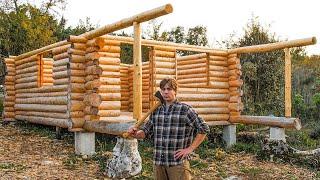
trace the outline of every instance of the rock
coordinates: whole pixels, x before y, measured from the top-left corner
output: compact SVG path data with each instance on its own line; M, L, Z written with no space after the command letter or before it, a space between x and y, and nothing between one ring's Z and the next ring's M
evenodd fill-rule
M106 171L106 175L111 178L115 178L119 179L123 178L127 178L131 177L140 173L142 169L142 161L140 155L138 151L138 144L137 139L129 139L117 138L117 143L113 150L113 154L111 159L107 161Z
M226 180L241 180L242 178L235 176L230 176L230 177L223 179Z

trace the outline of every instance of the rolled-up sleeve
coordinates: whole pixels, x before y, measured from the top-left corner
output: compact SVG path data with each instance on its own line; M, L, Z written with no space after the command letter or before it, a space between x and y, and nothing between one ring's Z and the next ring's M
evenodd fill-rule
M154 117L153 113L152 113L149 118L149 119L144 125L142 128L142 129L144 132L147 138L151 138L153 135Z
M188 123L195 128L198 134L208 134L210 131L209 127L202 118L198 116L197 111L196 113L194 109L190 107L191 108L188 108L187 114L187 118L189 122Z

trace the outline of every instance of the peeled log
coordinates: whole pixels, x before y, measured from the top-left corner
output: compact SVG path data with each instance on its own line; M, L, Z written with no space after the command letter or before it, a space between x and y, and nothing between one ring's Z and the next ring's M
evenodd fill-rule
M68 67L66 66L57 66L59 67L55 67L51 70L56 73L57 72L64 71L68 70Z
M206 67L206 61L202 62L204 63L200 63L185 65L180 65L177 67L178 71L183 70L188 70L196 68Z
M71 55L70 56L70 62L75 63L84 63L85 61L85 57L83 56L73 54Z
M120 63L120 58L105 57L100 57L99 60L98 59L100 65L119 65Z
M16 103L21 104L44 104L65 105L69 102L68 101L67 97L45 97L47 98L39 97L31 97L33 98L28 98L18 99L17 97L16 102Z
M234 81L229 81L229 86L232 87L239 87L243 85L243 80L232 80Z
M206 121L228 121L229 119L229 114L203 114L199 116L201 117Z
M71 98L72 100L76 100L83 101L84 97L84 94L82 93L71 93Z
M241 47L229 50L228 49L228 53L241 53L260 52L274 51L273 50L288 48L302 46L311 45L316 43L316 37L312 37L310 38L300 39L288 41L280 42L265 44L249 46L245 47Z
M105 52L116 53L120 53L121 50L119 46L112 46L109 45L105 46L98 51Z
M216 108L194 108L197 113L201 115L202 114L227 114L229 113L229 109L226 107L218 107Z
M121 93L100 93L101 97L103 101L120 101L121 95Z
M267 116L246 116L242 115L242 116L234 118L235 119L230 119L230 122L234 123L251 124L257 124L269 126L274 127L289 128L293 128L297 130L300 130L302 126L301 127L301 123L300 119L296 118L277 117Z
M118 72L120 71L120 66L118 65L99 65L102 69L103 71L107 71Z
M39 57L40 56L35 55L34 56L30 56L23 59L22 58L20 59L15 58L15 66L19 66L19 65L34 61L37 61Z
M121 83L120 79L118 78L105 78L103 77L99 79L101 83L101 84L106 85L120 85Z
M207 54L205 53L199 53L201 54L196 54L187 56L177 57L178 63L179 65L179 62L191 60L205 58L207 57Z
M24 98L39 97L52 97L63 96L67 96L68 92L64 91L66 92L50 92L44 93L46 92L36 93L22 93L16 94L16 98Z
M228 101L182 101L185 103L195 108L201 108L218 107L228 107L229 103Z
M25 111L32 111L49 112L63 112L63 113L67 111L67 106L65 105L55 105L37 104L15 104L14 107L17 112L18 110Z
M209 63L209 65L222 66L227 67L228 65L229 64L225 61L220 61L210 60Z
M16 112L11 112L5 111L4 113L4 117L7 118L14 118L16 114L14 113Z
M210 82L209 85L210 83L210 87L215 88L228 89L229 87L229 83L227 82Z
M56 79L53 81L54 85L64 85L69 84L69 78L64 78L62 79Z
M71 48L85 51L87 47L86 44L82 43L72 43L71 46Z
M18 70L16 70L16 74L19 75L17 74L22 74L36 72L38 71L38 66L32 66L34 67L29 67L24 69Z
M184 87L179 87L178 89L178 93L176 94L181 94L179 93L185 94L183 93L188 94L228 94L229 92L229 90L227 89L222 89L206 88L191 88L187 87L183 88Z
M85 104L81 101L72 100L70 104L71 109L70 107L70 109L72 112L75 111L83 111L85 107Z
M23 83L17 84L15 85L15 89L19 90L20 89L25 89L34 88L38 87L38 83L36 82L26 82L28 83Z
M100 104L99 109L100 110L120 110L121 104L121 102L119 101L104 101Z
M86 90L84 85L83 84L73 83L71 85L70 83L71 92L74 93L84 93Z
M85 69L85 65L82 63L70 63L70 69L77 70L84 70Z
M67 69L66 71L54 72L53 75L53 79L57 79L68 78L69 76L69 72Z
M206 73L207 72L207 68L205 67L201 68L197 68L193 69L181 70L178 71L178 75L194 74L202 73Z
M86 114L93 115L97 115L99 111L100 110L96 107L90 106L86 106L84 109L84 113Z
M121 112L120 113L120 109L118 110L99 110L98 115L101 117L115 117L120 116Z
M98 80L92 80L94 81L90 81L86 83L84 87L86 88L84 89L91 90L96 89L100 87L101 86L101 82Z
M19 70L34 66L35 66L39 63L36 61L31 61L33 62L28 62L15 67L16 70Z
M177 98L181 101L205 101L220 100L225 101L229 100L229 94L193 94L191 97L190 94L177 94Z
M82 111L72 111L74 112L70 112L70 117L73 118L83 118L84 116L84 112Z
M224 82L228 82L229 79L228 78L216 77L209 77L210 82L211 81Z
M96 37L98 38L91 39L86 42L87 47L98 47L100 49L104 47L105 46L105 42L104 38L100 37Z
M88 66L90 67L86 67L85 72L87 75L101 75L103 71L103 69L101 67L97 66Z
M98 90L99 93L117 93L121 91L121 87L118 85L103 85L99 87Z
M62 46L52 49L52 54L55 55L60 54L64 52L67 52L68 48L69 49L71 45L69 44Z
M87 41L87 39L83 37L76 36L72 35L70 35L67 39L68 42L77 43L86 43Z
M68 119L69 117L70 116L66 113L59 113L49 112L45 112L29 111L15 111L16 115L32 116L43 117L55 118L64 119Z
M208 81L206 77L201 77L203 78L196 78L182 79L178 79L178 84L188 84L199 83L203 83Z
M64 58L66 59L57 60L53 62L53 69L54 71L55 67L62 66L67 66L68 63L69 65L69 58Z
M230 110L231 111L242 111L243 109L243 104L241 103L230 103L228 106L228 107Z
M70 120L66 119L51 118L41 117L41 118L34 116L29 116L17 115L16 114L15 119L22 120L26 120L32 123L43 124L43 125L56 126L64 128L67 128L71 126L71 124Z
M116 78L120 78L120 73L118 72L109 72L103 71L101 75L99 76L102 77L107 77ZM123 80L122 78L121 81Z
M100 103L101 105L102 100L101 95L100 95L96 93L89 93L91 94L86 94L84 97L84 98L83 102L88 106L99 107Z
M80 77L84 77L85 75L85 71L83 70L75 70L71 69L70 71L70 75L73 76L78 77L76 76Z

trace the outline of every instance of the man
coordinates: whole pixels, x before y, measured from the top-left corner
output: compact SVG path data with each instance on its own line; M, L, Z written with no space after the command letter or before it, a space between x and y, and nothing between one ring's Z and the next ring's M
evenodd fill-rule
M128 131L131 136L138 139L143 139L147 136L153 140L154 148L154 178L158 180L173 180L177 179L182 180L186 180L191 179L190 171L190 167L188 159L189 155L202 143L206 135L210 131L208 126L189 105L180 102L176 100L177 86L176 80L171 78L166 78L161 81L160 84L161 93L166 103L157 108L150 116L149 121L145 124L141 130L139 130L133 127Z

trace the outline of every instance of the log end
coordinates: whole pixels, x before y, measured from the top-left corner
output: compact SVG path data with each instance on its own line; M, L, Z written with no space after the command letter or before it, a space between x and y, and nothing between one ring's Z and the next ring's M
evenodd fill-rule
M165 7L165 11L168 13L172 13L173 11L173 6L170 4L166 4Z

